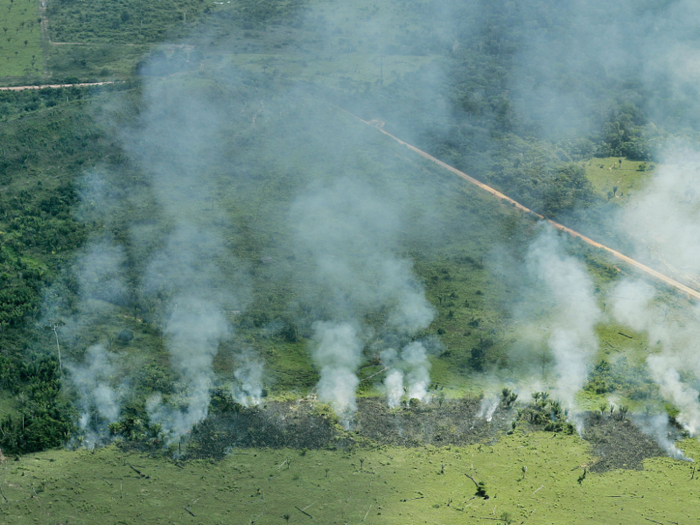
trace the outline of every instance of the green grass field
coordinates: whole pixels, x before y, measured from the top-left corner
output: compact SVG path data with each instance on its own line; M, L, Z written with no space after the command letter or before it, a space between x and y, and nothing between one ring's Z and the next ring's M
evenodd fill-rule
M0 0L0 58L0 78L7 77L32 77L39 76L43 69L43 58L41 44L41 34L37 2L33 0Z
M615 202L624 205L635 192L641 190L651 177L656 165L652 163L634 161L612 157L606 158L593 158L583 163L587 176L597 193L606 198L614 199Z
M376 54L330 54L326 56L310 56L305 54L287 55L235 53L227 55L217 64L206 65L225 68L234 65L255 72L278 74L297 81L310 82L330 88L348 91L367 91L381 84L382 80L387 84L401 79L404 75L415 71L437 59L437 56L388 56Z
M150 49L149 45L94 44L85 45L65 45L51 46L46 62L47 67L54 77L63 78L93 79L106 80L114 78L130 78L136 70L136 64Z
M642 470L616 470L600 473L586 471L595 461L587 444L578 437L519 430L495 443L462 447L382 448L321 451L255 449L235 450L223 461L195 460L180 463L122 451L113 446L93 451L51 451L23 457L18 461L8 458L0 464L0 487L5 500L0 503L0 517L6 524L47 523L89 524L104 521L121 524L152 523L260 524L349 523L387 524L428 523L451 524L474 523L613 523L618 524L645 523L645 518L660 523L697 523L698 517L690 503L700 497L700 479L693 477L691 464L666 458L647 459ZM700 447L694 439L680 444L688 456L700 458ZM485 483L488 500L475 496L475 485L465 474Z

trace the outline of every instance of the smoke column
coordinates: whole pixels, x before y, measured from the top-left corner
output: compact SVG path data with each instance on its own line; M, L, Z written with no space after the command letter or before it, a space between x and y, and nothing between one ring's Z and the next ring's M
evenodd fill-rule
M314 337L315 347L312 354L314 361L319 368L321 377L317 386L319 400L330 403L336 413L347 426L353 413L357 410L355 398L355 391L359 383L355 371L361 362L363 345L359 338L357 329L349 323L317 322L314 326Z
M78 406L80 411L79 428L85 435L84 443L89 446L93 446L101 441L108 425L117 421L120 416L122 391L126 385L123 384L115 388L112 383L119 369L117 355L108 352L100 344L88 348L83 364L74 364L69 362L65 365L70 374L70 379L79 394Z
M599 346L594 328L600 316L600 312L595 300L592 283L582 263L576 259L564 253L558 236L552 228L546 227L531 245L525 261L529 272L541 286L551 302L553 310L553 326L548 345L554 359L554 368L557 375L556 394L566 408L575 408L575 395L584 385L589 368Z
M390 368L384 382L384 387L387 397L387 401L390 408L397 407L405 393L407 400L416 399L426 403L430 398L428 391L430 380L430 371L431 365L425 348L422 342L414 341L405 346L399 354L393 349L384 350L380 355L382 362Z
M363 321L365 315L382 315L386 318L383 336L406 339L429 325L434 315L434 308L426 300L422 286L414 279L411 262L398 256L401 219L399 211L391 198L360 182L343 179L325 187L311 188L292 205L290 219L296 230L294 249L300 256L309 259L308 271L297 277L303 285L301 292L307 302L312 305L319 320L313 324L313 346L312 355L321 375L318 387L319 398L331 404L340 417L347 422L356 409L355 392L358 382L355 371L362 361L362 351L371 334ZM413 394L423 400L429 380L429 364L422 345L416 344L401 353L407 365L406 378ZM390 398L396 400L397 392L394 384ZM398 385L398 376L394 374L394 380Z
M655 440L659 445L670 457L680 460L693 462L693 459L689 458L679 449L678 449L673 441L669 436L669 420L667 414L660 414L652 416L633 415L631 419L637 426L640 430Z
M691 435L696 435L700 429L700 404L698 391L683 380L679 371L684 371L697 378L700 371L697 356L697 339L700 334L700 308L696 307L686 322L666 321L663 309L654 304L656 291L646 282L625 280L618 284L613 292L612 314L617 321L628 325L637 331L646 332L650 344L660 343L662 352L647 356L646 363L652 380L658 385L661 396L666 400L674 404L680 411L676 419Z

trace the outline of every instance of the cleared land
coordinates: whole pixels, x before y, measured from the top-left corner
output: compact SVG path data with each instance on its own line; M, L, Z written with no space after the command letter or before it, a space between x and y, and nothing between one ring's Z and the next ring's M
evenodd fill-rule
M41 46L41 38L40 21L37 2L33 0L0 0L0 62L0 78L11 77L38 76L43 69L43 58Z
M4 523L62 523L89 524L113 518L116 523L231 523L237 525L295 523L366 523L403 525L407 523L644 523L646 518L661 523L689 523L697 518L689 503L700 497L700 478L692 478L693 465L664 458L653 458L644 462L644 470L616 470L597 474L588 470L594 461L588 445L578 437L517 431L496 443L461 447L385 447L369 450L312 451L256 449L234 450L224 461L194 460L180 463L122 451L113 446L93 451L53 451L2 462L0 515ZM475 495L475 485L465 474L485 483L488 500ZM700 448L695 440L682 443L685 453L700 458Z
M593 185L594 189L602 196L622 205L626 204L634 193L642 189L652 176L657 164L651 162L632 161L627 159L615 157L594 158L581 163L586 171L586 175Z

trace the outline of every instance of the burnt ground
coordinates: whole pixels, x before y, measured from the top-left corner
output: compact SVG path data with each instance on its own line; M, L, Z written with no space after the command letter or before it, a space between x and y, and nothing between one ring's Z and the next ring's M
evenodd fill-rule
M389 409L383 399L363 399L358 402L357 424L355 430L357 434L378 444L414 447L428 444L436 446L455 445L464 445L493 442L497 440L501 433L510 427L510 423L515 416L515 410L498 408L490 422L477 416L480 404L480 399L468 398L443 403L442 406L426 405L393 409Z
M356 446L376 446L387 445L413 447L428 445L440 446L455 445L460 446L479 443L493 443L505 432L511 429L511 423L517 415L517 409L498 407L490 422L477 417L480 400L475 398L447 401L440 406L436 404L390 409L382 399L359 399L355 420L350 429L342 428L328 406L307 401L287 402L271 401L259 407L244 408L213 414L193 431L191 440L187 447L189 457L223 458L234 448L246 448L345 449ZM589 466L591 471L600 472L615 469L643 469L643 459L665 455L654 440L641 432L631 420L620 417L588 412L585 416L584 439L590 442L597 460ZM543 430L538 426L520 421L528 431Z
M257 447L311 449L333 448L345 446L351 441L338 427L330 410L318 410L315 404L307 402L269 402L259 407L243 408L210 416L193 431L192 442L188 447L188 455L198 457L223 457L233 448Z
M223 457L232 448L255 447L325 449L346 448L355 445L371 446L390 445L413 447L424 445L462 445L493 442L508 428L515 414L513 409L497 409L490 422L477 417L480 399L466 399L446 402L441 405L421 405L389 409L384 400L374 399L360 399L356 416L349 429L342 428L328 406L307 401L293 402L269 402L260 407L236 409L211 416L197 427L187 453L199 457Z
M592 472L603 472L616 469L628 469L643 470L643 460L648 458L666 456L665 452L659 446L654 439L641 432L637 426L630 420L616 415L609 415L603 416L597 413L587 413L585 420L585 429L582 437L591 443L594 455L599 459L589 466Z

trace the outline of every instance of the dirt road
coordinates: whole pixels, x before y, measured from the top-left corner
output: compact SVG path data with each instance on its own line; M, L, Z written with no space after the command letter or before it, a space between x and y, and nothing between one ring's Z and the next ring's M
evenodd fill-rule
M405 142L384 130L380 125L375 125L375 121L366 121L347 111L343 110L365 124L372 127L421 156L447 170L505 202L524 212L532 214L541 219L546 221L557 229L581 240L594 247L604 250L618 259L644 272L658 280L682 292L690 297L700 301L700 292L681 283L619 252L601 244L563 225L536 213L491 187L477 180L463 172L443 162L423 151Z
M23 86L7 87L0 87L0 91L18 91L34 89L39 89L50 88L54 89L61 88L74 87L97 86L103 85L114 84L116 81L107 81L103 82L86 83L68 84L61 84L39 85L40 86L32 85Z

